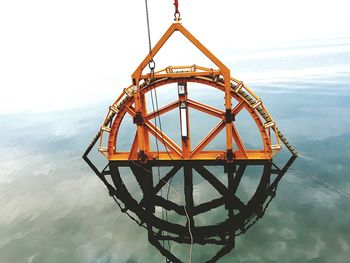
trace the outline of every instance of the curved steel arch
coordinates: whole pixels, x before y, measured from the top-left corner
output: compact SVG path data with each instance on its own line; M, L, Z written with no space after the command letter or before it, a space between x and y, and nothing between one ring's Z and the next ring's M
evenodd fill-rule
M217 117L219 120L218 124L206 135L196 147L191 148L190 143L190 137L186 139L187 143L183 143L181 147L171 140L167 135L152 124L150 120L171 110L178 108L180 104L180 98L155 112L147 113L142 117L142 123L145 134L146 142L146 155L148 160L199 160L222 159L226 158L225 154L227 149L218 149L215 151L203 151L206 145L215 138L218 133L225 128L226 122L224 111L190 99L186 97L186 102L189 107ZM276 141L279 143L278 137L275 130L275 125L261 102L243 83L231 78L231 95L238 103L231 109L231 113L235 116L244 109L250 114L256 125L261 137L263 148L259 150L247 150L235 126L234 122L232 122L233 131L232 136L238 148L233 151L235 159L269 159L281 148L275 146L275 149L271 144L272 140L271 136L275 133ZM108 153L107 157L111 160L137 160L139 157L137 131L129 152L119 152L116 144L119 129L125 115L128 114L135 119L137 115L136 111L133 105L135 102L131 85L122 94L111 107L107 115L106 120L112 116L109 126L101 126L101 139L105 133L109 133L107 147L100 147L100 151ZM169 67L154 74L154 80L151 84L145 76L140 89L140 95L143 100L144 108L146 105L145 98L145 94L153 89L156 89L172 83L185 82L191 82L203 84L217 89L223 91L225 87L220 75L213 75L213 70L193 65L187 73L193 74L175 73L181 76L164 77L164 72L173 71L174 67ZM170 151L158 153L150 150L149 145L149 135L150 133L167 146ZM264 122L264 120L257 110L261 109L268 116L269 122ZM190 67L176 67L177 70L183 69L187 69ZM197 71L198 67L202 71Z
M173 23L162 37L137 68L132 75L132 85L125 89L119 97L112 105L100 130L100 144L99 151L105 155L109 160L125 161L130 160L139 160L144 163L150 160L207 160L224 159L231 163L235 159L270 159L282 148L280 139L292 153L297 154L294 150L276 127L275 123L260 99L242 82L230 76L230 70L188 31L178 21ZM185 113L188 118L187 107L191 107L221 119L217 126L192 150L190 143L190 137L186 135L182 137L181 147L174 142L156 126L151 123L151 119L177 107L181 104L185 109ZM225 107L223 111L187 98L187 94L180 95L178 100L152 113L147 113L145 94L152 89L174 82L195 82L211 86L224 92L223 100ZM185 66L171 66L161 70L147 74L142 73L147 65L164 45L174 32L180 32L209 59L216 65L219 69L206 68L195 65ZM260 134L263 144L263 149L257 150L247 150L235 126L234 118L242 109L246 109L255 122ZM126 113L131 115L136 125L136 131L134 140L129 152L118 152L116 142L120 125ZM225 128L226 134L226 149L218 149L214 151L203 151L206 145ZM164 144L169 151L157 153L150 150L150 133ZM108 132L108 144L103 146L103 137ZM239 103L234 107L232 107L232 97ZM237 149L233 149L233 141L237 144Z

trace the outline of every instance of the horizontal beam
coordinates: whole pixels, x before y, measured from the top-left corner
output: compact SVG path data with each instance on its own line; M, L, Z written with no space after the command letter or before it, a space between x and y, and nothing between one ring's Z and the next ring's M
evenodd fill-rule
M185 159L175 153L171 151L167 152L161 151L159 153L159 160L171 161L176 160L180 161L181 160L203 161L218 160L216 161L225 160L226 155L225 151L202 151L197 154L195 158L189 158ZM262 150L246 150L247 156L238 151L234 151L235 156L235 160L267 160L272 158ZM117 152L109 155L109 160L114 161L130 161L129 156L129 152ZM153 160L157 162L158 152L147 152L148 160Z
M237 165L263 165L270 164L271 160L262 159L256 160L251 160L243 159L233 160L233 162L228 164L226 160L214 159L212 160L148 160L147 164L151 167L173 167L176 165L182 165L186 164L193 165L197 163L201 165L208 166ZM122 167L129 167L134 164L137 163L142 166L142 163L139 163L139 160L113 160L110 162L112 162L116 165Z
M154 79L163 78L179 78L195 77L206 76L219 75L222 73L218 70L211 72L204 72L188 71L184 70L184 71L171 72L167 73L159 73L154 75L154 76L148 73L148 74L141 75L140 79L147 79L156 78Z

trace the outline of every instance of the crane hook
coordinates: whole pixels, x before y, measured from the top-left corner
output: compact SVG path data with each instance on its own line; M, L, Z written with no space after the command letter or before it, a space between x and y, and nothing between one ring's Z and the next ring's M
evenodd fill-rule
M175 21L179 21L181 20L180 13L178 7L178 0L174 0L175 11L174 15L174 19Z

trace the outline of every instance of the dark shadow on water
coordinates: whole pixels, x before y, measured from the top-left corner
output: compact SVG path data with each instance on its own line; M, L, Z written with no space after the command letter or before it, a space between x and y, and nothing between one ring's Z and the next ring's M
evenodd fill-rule
M187 244L214 245L218 248L212 257L204 262L216 262L235 248L235 238L245 232L263 217L270 202L276 195L276 191L280 180L297 157L292 157L284 166L280 168L270 161L237 161L229 164L223 161L211 161L205 162L195 161L149 162L145 164L137 162L122 162L112 161L100 172L88 158L85 154L84 159L104 183L108 189L111 197L116 201L122 212L127 214L131 219L147 230L149 242L158 249L168 262L182 262L175 253L171 251L172 244L176 243ZM249 175L245 174L248 166L261 166L262 173L254 194L244 203L236 193L242 178ZM195 204L193 191L194 187L194 175L209 183L217 192L218 196L209 201ZM133 193L127 188L124 177L120 174L121 167L129 167L137 182L142 193L142 198L139 202L133 197ZM225 219L214 224L198 225L195 219L216 208L221 208L225 213ZM177 200L169 200L169 189L173 179L179 181L179 176L182 176L183 192L184 199L181 203ZM158 177L160 167L167 167L169 171ZM215 168L224 167L224 174L214 174ZM168 220L168 213L177 219L172 221ZM162 189L168 192L167 196L160 193ZM162 216L158 216L157 209L162 211ZM224 175L226 180L221 180ZM108 180L109 175L112 180Z

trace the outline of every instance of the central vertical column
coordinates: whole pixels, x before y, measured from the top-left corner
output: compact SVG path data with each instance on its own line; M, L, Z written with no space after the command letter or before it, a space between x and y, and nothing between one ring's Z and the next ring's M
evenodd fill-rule
M227 160L228 162L232 162L234 155L232 148L233 148L232 140L233 138L233 132L232 123L233 119L232 108L232 97L231 92L230 73L230 69L229 71L228 69L223 72L222 73L224 78L225 88L225 111L226 131L226 144L227 150L226 154Z
M182 155L184 159L188 159L190 156L190 150L191 152L190 143L190 126L187 102L187 94L188 96L187 87L187 82L179 82L178 85L178 93L180 105L179 107L180 111L180 121L181 131L182 151Z

